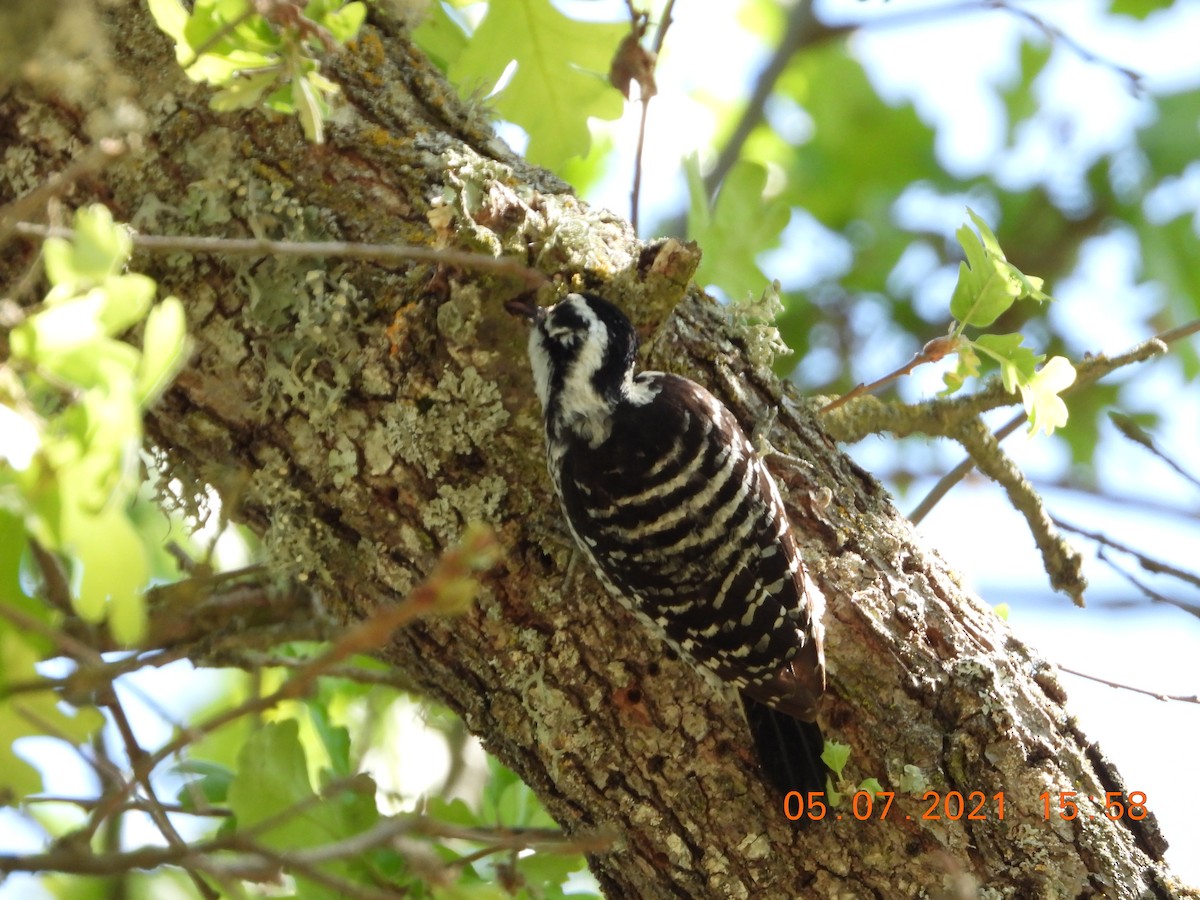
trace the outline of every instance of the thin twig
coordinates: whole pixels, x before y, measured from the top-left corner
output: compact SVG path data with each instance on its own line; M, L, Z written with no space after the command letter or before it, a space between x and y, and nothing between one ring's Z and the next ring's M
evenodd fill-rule
M1185 601L1171 598L1155 590L1133 575L1125 570L1109 557L1102 547L1098 552L1098 560L1107 563L1109 567L1132 585L1153 602L1171 606L1196 617L1200 619L1200 608Z
M145 794L145 811L171 847L185 847L187 842L180 836L160 802L148 772L135 772L135 779L140 783ZM114 686L109 683L106 695L98 704L107 708L120 735L131 764L135 763L146 755L139 743ZM184 869L199 893L206 900L215 900L221 895L210 886L194 868L185 865Z
M859 396L872 392L883 386L909 374L923 364L937 362L956 351L957 343L955 339L947 337L933 339L906 364L869 384L860 384L842 396L820 408L817 414L825 414L840 407Z
M643 156L650 98L640 98L640 114L638 135L635 152L635 164L631 196L631 210L630 223L634 233L638 233L639 224L640 194L643 170Z
M1113 539L1102 533L1085 529L1066 522L1054 516L1053 520L1058 527L1094 541L1102 545L1134 557L1144 570L1158 574L1165 574L1200 588L1200 575L1161 562L1127 545Z
M1129 416L1112 412L1109 416L1110 421L1123 437L1139 446L1162 462L1183 479L1195 487L1200 487L1200 480L1162 450L1152 436L1143 429Z
M25 805L54 803L75 806L85 810L93 809L99 802L99 798L76 797L61 795L41 794L22 798L21 803ZM225 807L209 807L202 811L177 803L167 803L159 801L158 805L163 811L174 814L201 817L232 817L233 811ZM148 801L135 797L121 807L122 812L148 812Z
M622 59L619 87L628 96L628 82L635 79L639 86L639 101L641 106L638 135L635 152L633 184L631 191L631 209L630 222L635 234L639 228L640 196L644 166L643 162L649 104L657 90L654 83L654 71L672 21L673 0L668 1L657 29L652 49L648 50L640 46L640 41L644 35L648 16L636 9L632 0L626 0L626 6L630 15L631 31L618 53L618 57L632 55L636 58L631 66L629 59ZM619 64L614 60L614 73Z
M1138 344L1123 353L1111 357L1103 355L1085 358L1074 364L1078 378L1063 394L1073 393L1128 365L1146 360L1165 352L1170 344L1200 332L1200 318L1168 330ZM914 509L909 518L914 524L919 523L944 496L975 467L974 461L968 457L943 476ZM1023 410L993 434L994 440L1001 441L1027 421L1027 415ZM985 387L980 394L995 390ZM961 398L968 403L976 398ZM1014 397L1007 402L1016 402ZM978 414L973 408L971 413Z
M532 289L540 287L550 281L545 275L514 260L457 250L390 244L377 244L361 242L300 242L278 241L256 238L219 238L181 235L177 236L148 235L132 233L132 242L135 248L155 252L182 252L226 255L265 256L335 257L383 262L408 261L425 261L512 276L521 280ZM13 226L14 233L27 237L42 239L49 237L72 238L74 233L72 229L19 222Z
M1125 690L1152 697L1161 701L1170 701L1194 703L1200 703L1200 695L1173 695L1144 689L1117 682L1069 668L1058 664L1057 668L1061 671L1117 689Z
M285 701L304 698L318 678L350 657L383 646L397 630L436 610L448 585L472 575L494 562L498 546L491 531L481 530L464 537L464 543L445 552L433 572L399 604L382 608L369 618L349 629L324 652L302 666L273 693L253 697L243 703L210 716L203 722L186 729L152 753L143 756L132 765L135 777L150 773L160 764L190 744L238 719L263 712ZM123 789L110 792L105 801L98 805L87 823L78 833L89 838L110 813L125 802L133 783L126 783Z
M64 192L79 180L101 169L128 149L126 142L116 138L102 138L61 171L48 177L27 193L0 209L0 244L4 243L12 232L16 230L22 220L33 214L52 198Z
M941 499L976 467L975 460L969 456L940 478L934 486L910 513L909 518L914 525L919 524L923 519ZM1024 424L1029 417L1023 410L993 433L993 438L997 443L1003 440Z

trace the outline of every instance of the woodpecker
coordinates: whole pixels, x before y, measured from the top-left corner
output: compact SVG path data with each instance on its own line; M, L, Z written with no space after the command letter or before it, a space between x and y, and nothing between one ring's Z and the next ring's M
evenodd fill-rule
M795 544L777 485L730 411L706 389L684 377L653 371L636 372L637 335L628 318L612 303L596 294L572 293L553 306L539 307L523 299L508 301L506 310L532 323L528 349L536 390L543 409L548 468L572 537L608 591L710 678L737 689L766 775L780 791L824 791L827 770L820 757L824 741L815 720L825 685L821 592L808 576Z

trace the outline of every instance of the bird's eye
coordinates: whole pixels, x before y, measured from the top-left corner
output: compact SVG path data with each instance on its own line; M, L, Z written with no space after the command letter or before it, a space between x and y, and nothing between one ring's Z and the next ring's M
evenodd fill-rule
M572 309L568 307L561 307L550 314L545 321L544 330L548 337L565 344L576 341L588 331L589 323Z

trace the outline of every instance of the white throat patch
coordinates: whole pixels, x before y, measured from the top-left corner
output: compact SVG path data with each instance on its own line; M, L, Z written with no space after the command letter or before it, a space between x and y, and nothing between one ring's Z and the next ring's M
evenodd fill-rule
M650 401L660 389L652 380L626 373L616 398L605 397L596 389L595 376L605 364L610 342L608 329L583 298L574 296L562 301L587 324L585 329L553 326L553 313L547 312L548 320L535 326L530 334L529 350L536 390L544 410L549 406L552 386L553 344L559 340L565 346L572 341L579 341L575 355L562 373L556 396L552 422L547 420L547 427L553 433L569 432L595 448L611 435L613 410L616 403L627 402L642 405Z

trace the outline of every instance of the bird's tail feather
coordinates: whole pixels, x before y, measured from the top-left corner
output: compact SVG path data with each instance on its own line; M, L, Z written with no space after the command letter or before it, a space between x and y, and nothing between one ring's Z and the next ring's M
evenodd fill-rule
M824 742L819 726L814 722L804 722L780 712L743 694L741 699L761 764L771 783L781 792L798 791L807 799L809 792L826 791L826 778L829 770L821 758Z

